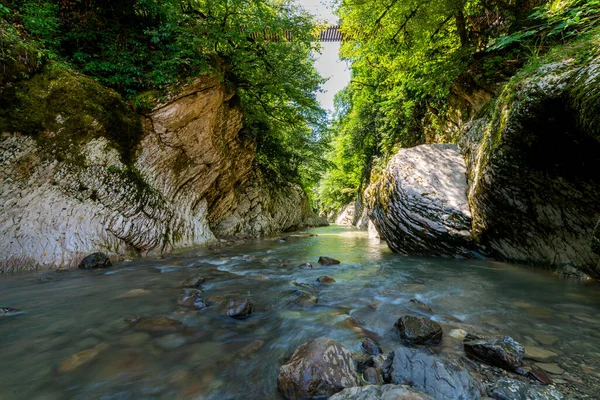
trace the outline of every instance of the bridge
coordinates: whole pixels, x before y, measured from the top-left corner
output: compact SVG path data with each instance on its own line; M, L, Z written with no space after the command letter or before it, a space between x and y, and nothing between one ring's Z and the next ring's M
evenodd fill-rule
M345 40L345 35L342 33L339 25L334 25L320 31L318 35L318 41L323 42L340 42ZM250 35L251 38L256 40L263 39L266 41L275 42L285 40L289 41L293 40L291 31L286 31L281 35L270 32L267 28L262 32L256 32Z

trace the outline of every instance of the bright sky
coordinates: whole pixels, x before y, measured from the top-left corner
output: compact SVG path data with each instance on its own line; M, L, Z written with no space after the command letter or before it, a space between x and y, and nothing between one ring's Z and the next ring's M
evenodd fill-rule
M318 99L323 108L332 113L334 108L333 103L335 94L345 87L350 82L350 72L346 63L341 61L338 55L340 47L340 43L332 42L322 43L322 49L321 54L317 56L316 68L322 76L329 79L323 87L324 93L318 93ZM325 20L331 24L337 24L337 17L335 16L325 0L297 0L295 1L321 20Z

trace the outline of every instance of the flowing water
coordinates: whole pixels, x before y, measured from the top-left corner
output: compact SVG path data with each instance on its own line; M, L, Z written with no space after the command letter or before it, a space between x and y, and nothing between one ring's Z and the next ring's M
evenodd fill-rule
M508 334L524 344L547 348L559 354L568 382L579 379L581 387L600 376L600 288L557 278L550 273L497 262L406 257L392 254L384 244L350 228L328 227L291 235L287 241L259 240L232 247L187 250L166 259L143 259L117 264L106 270L76 270L65 272L45 272L0 276L0 307L15 307L24 313L0 318L0 399L279 399L276 382L278 370L299 344L322 335L340 341L354 353L360 353L360 343L365 336L376 337L386 352L400 345L392 327L400 315L420 313L408 303L414 297L434 309L429 315L443 326L446 338L434 351L457 357L462 353L461 342L447 334L453 329ZM177 305L181 280L193 273L200 273L206 278L202 295L214 304L197 312ZM158 336L136 331L125 319L132 316L163 316L182 321L187 327L185 332ZM226 317L221 301L232 298L252 299L256 312L245 321ZM321 266L315 262L321 254L342 260L341 265ZM332 276L337 281L329 286L315 281L320 275ZM294 267L307 261L315 266L311 271Z

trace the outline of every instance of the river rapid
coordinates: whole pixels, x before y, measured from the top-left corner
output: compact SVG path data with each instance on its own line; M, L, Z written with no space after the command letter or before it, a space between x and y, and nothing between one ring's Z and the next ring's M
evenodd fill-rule
M0 307L13 307L23 312L0 317L0 400L41 399L281 399L277 389L277 371L299 345L318 336L336 339L360 358L362 340L367 337L375 338L386 353L401 345L393 327L397 319L407 314L428 316L442 325L445 339L432 350L441 357L461 357L463 342L447 333L458 330L510 335L522 344L544 348L560 355L555 364L566 372L552 376L558 389L583 397L595 398L600 379L600 288L596 285L585 285L573 280L560 279L549 272L499 262L410 257L393 254L385 244L351 228L333 226L291 234L284 240L271 239L255 240L239 245L185 250L165 259L141 259L120 263L103 270L49 271L0 276ZM199 311L177 305L182 280L196 272L205 278L202 295L212 306ZM159 335L137 331L127 320L133 317L163 316L183 322L186 331ZM226 316L222 302L232 298L253 300L254 312L248 319L238 320ZM320 255L340 259L340 265L322 266L316 263ZM414 298L430 306L433 312L423 311L408 302ZM327 275L337 282L323 285L316 278ZM314 269L296 267L308 261Z

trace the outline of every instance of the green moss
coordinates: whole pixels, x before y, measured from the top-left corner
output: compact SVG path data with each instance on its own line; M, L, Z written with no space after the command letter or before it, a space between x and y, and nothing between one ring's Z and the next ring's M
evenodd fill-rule
M42 72L28 79L17 82L4 88L4 92L0 99L0 132L17 132L33 136L50 157L81 163L79 147L95 137L103 136L111 140L112 144L120 151L124 162L131 163L133 156L133 152L142 134L140 118L130 106L124 102L116 92L105 88L93 80L78 74L58 63L49 63Z

